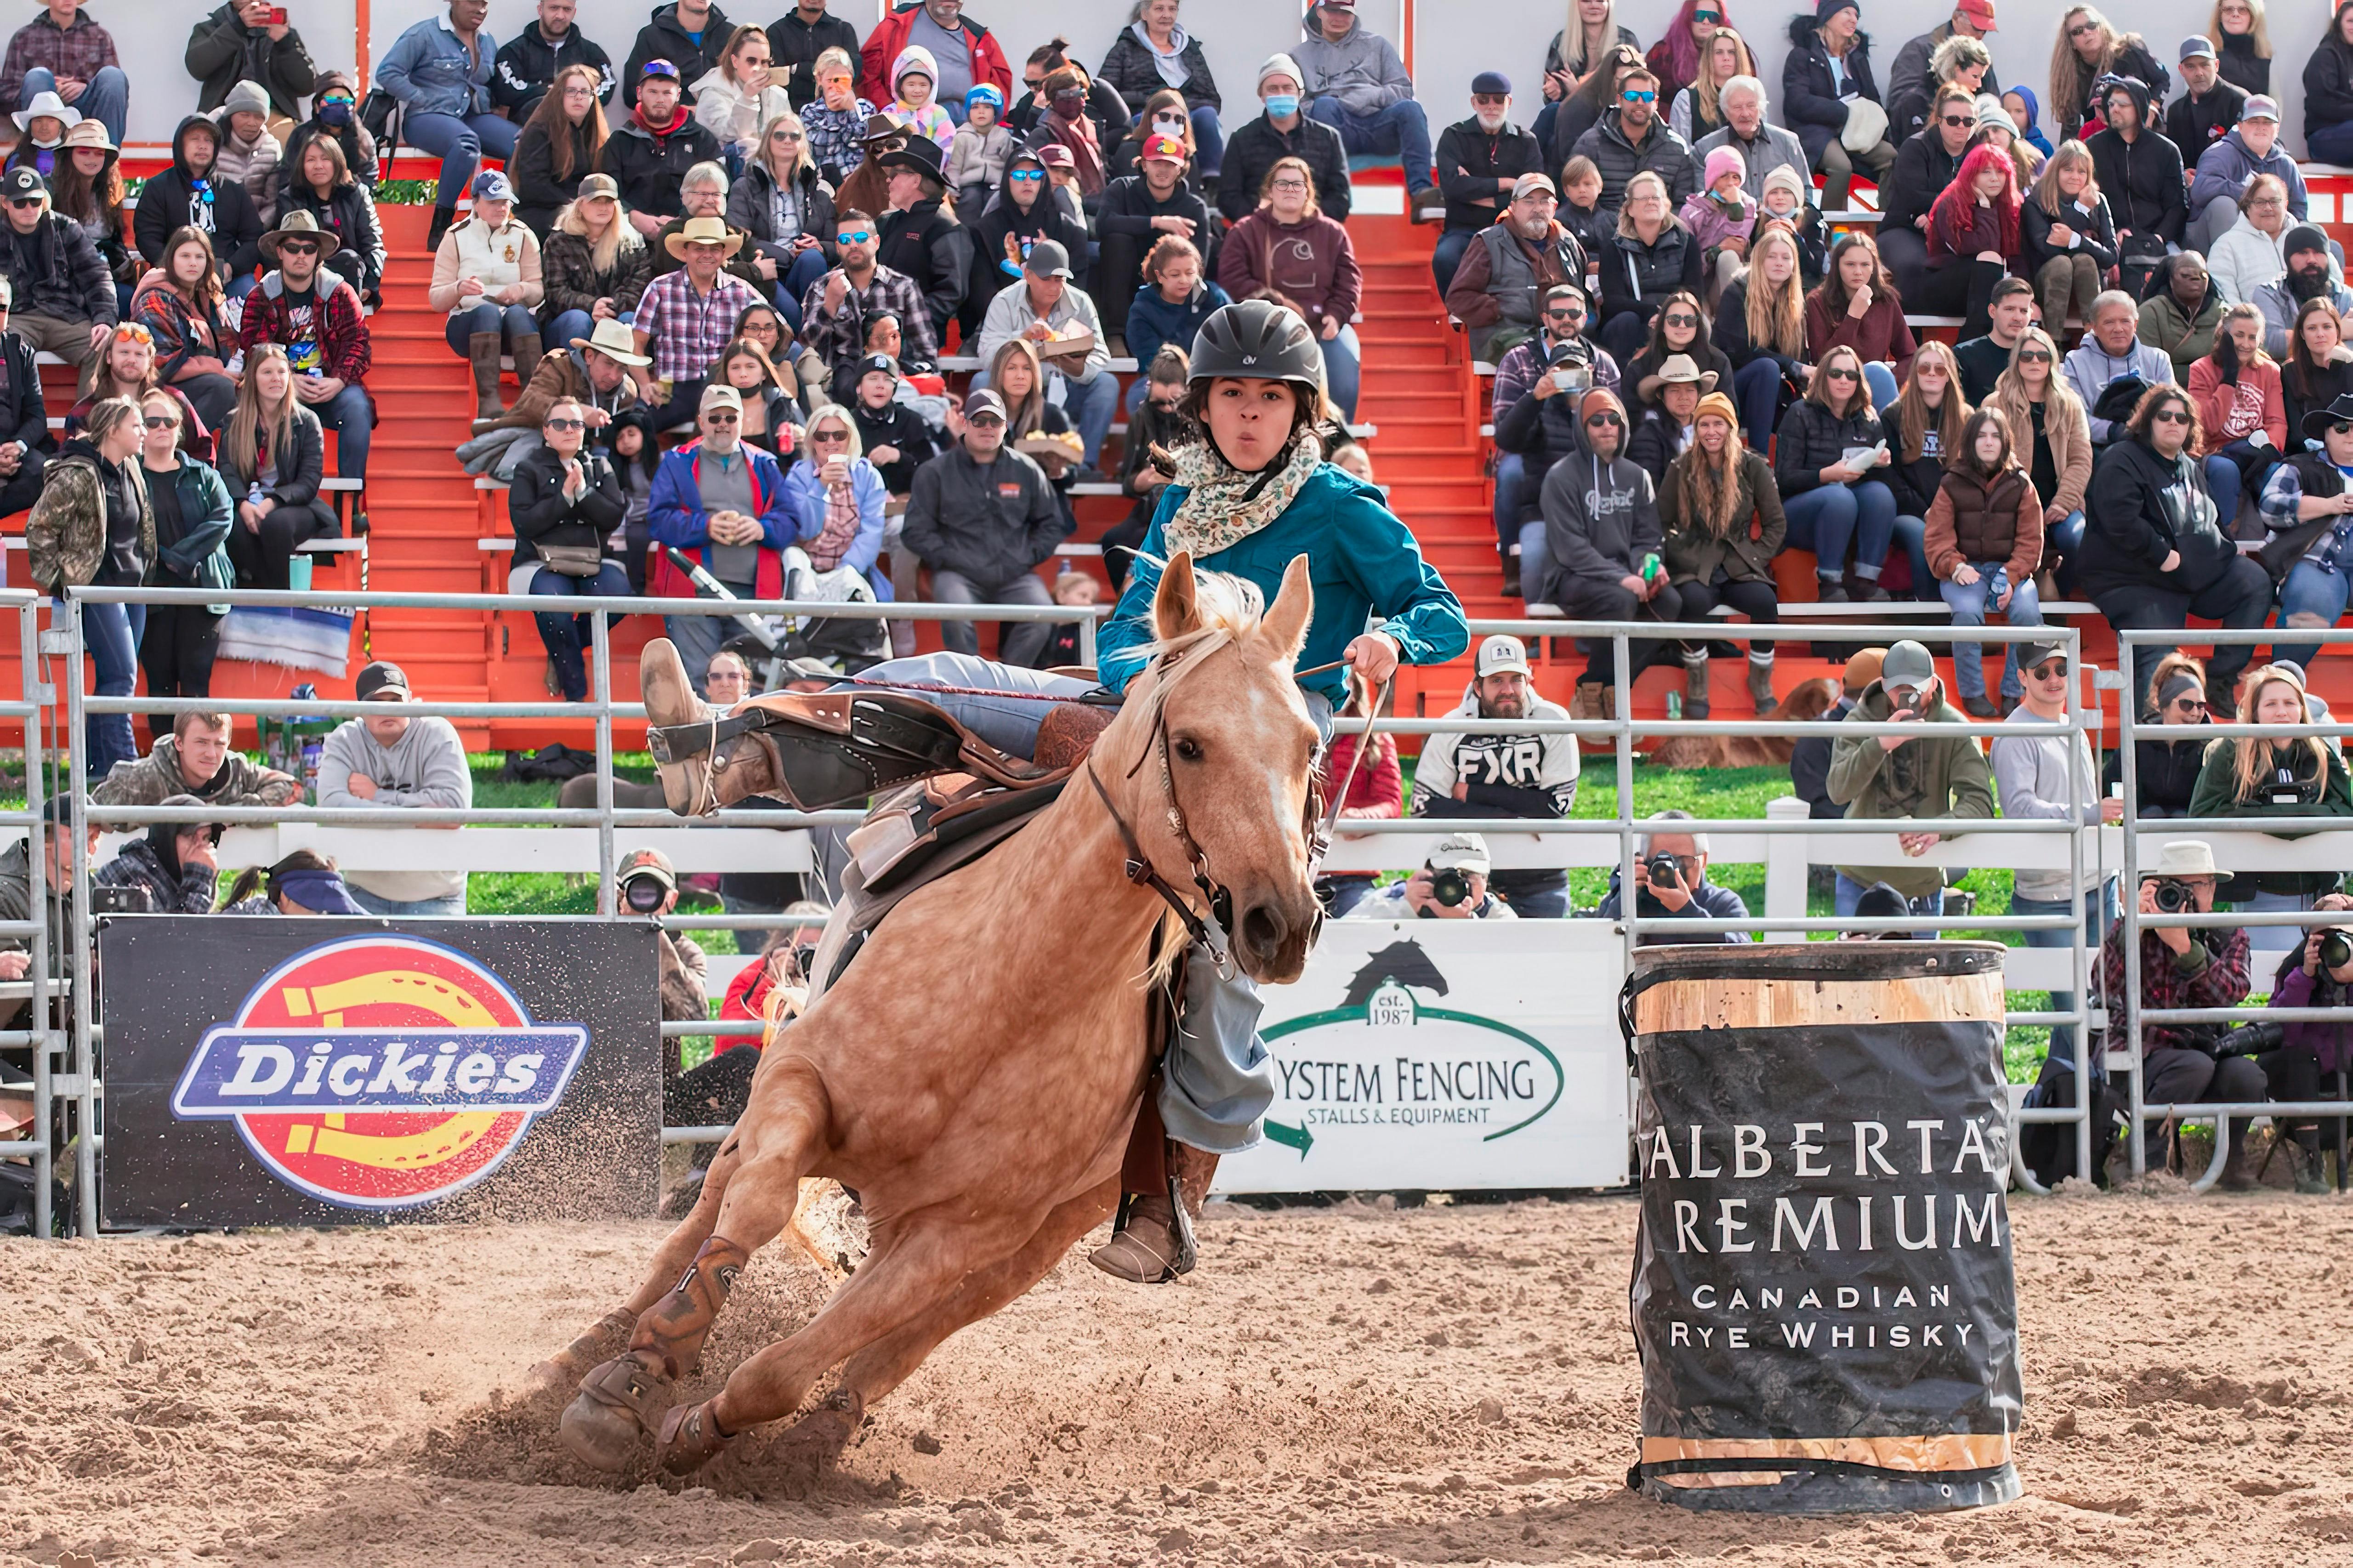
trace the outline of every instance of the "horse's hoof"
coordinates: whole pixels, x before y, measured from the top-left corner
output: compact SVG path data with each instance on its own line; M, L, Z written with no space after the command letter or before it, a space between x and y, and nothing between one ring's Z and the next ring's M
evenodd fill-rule
M584 1463L606 1472L620 1472L637 1457L644 1438L658 1428L661 1415L670 1406L671 1381L634 1353L604 1363L580 1381L580 1392L560 1421L560 1436L567 1449Z
M617 1310L600 1320L563 1351L530 1368L523 1377L522 1396L526 1401L575 1387L588 1372L624 1349L636 1320L629 1314Z
M723 1450L732 1439L732 1435L723 1434L710 1410L709 1401L688 1407L671 1409L662 1420L656 1444L656 1461L663 1471L678 1478L691 1475Z
M837 1388L825 1401L800 1417L776 1442L770 1454L781 1466L789 1482L812 1490L836 1463L863 1426L863 1400L850 1389Z

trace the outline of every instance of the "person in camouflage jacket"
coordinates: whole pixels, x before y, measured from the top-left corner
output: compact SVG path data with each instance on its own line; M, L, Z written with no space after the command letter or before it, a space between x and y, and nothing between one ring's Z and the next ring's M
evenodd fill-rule
M230 747L234 719L227 713L181 712L174 720L172 735L158 737L147 757L118 763L91 793L97 805L153 806L173 796L186 796L221 806L279 806L301 803L301 786L299 779L257 763Z

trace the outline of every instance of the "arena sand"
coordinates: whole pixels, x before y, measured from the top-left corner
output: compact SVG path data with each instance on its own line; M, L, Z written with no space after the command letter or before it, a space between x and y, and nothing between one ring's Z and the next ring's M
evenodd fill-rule
M561 1456L544 1413L501 1408L494 1393L621 1296L657 1233L651 1226L353 1231L1 1246L7 1371L0 1376L0 1564L278 1563L529 1568L543 1564L1383 1564L1683 1561L1778 1564L2353 1563L2353 1462L2344 1443L2353 1369L2341 1338L2353 1205L2275 1194L2193 1198L2174 1183L2139 1195L2014 1201L2028 1394L2019 1504L1969 1515L1821 1520L1695 1517L1622 1489L1637 1424L1625 1292L1635 1207L1622 1198L1418 1210L1212 1211L1202 1270L1172 1289L1121 1287L1071 1258L1031 1296L953 1341L874 1415L841 1468L811 1491L751 1442L688 1490L594 1478ZM705 1356L718 1369L802 1320L818 1298L814 1277L781 1251L755 1261Z

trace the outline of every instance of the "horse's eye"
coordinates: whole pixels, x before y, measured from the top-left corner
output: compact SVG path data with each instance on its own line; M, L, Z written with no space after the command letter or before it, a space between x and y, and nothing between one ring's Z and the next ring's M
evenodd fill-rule
M1201 761L1205 750L1198 741L1190 737L1179 737L1174 742L1174 751L1177 757L1189 763Z

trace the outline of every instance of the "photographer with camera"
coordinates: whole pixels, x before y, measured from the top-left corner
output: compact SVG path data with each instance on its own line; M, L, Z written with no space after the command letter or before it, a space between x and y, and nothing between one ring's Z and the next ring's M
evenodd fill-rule
M2195 928L2160 923L2164 915L2211 911L2218 890L2229 879L2218 872L2211 847L2200 840L2165 842L2141 873L2137 903L2143 921L2139 934L2139 1003L2144 1009L2234 1007L2250 991L2248 935L2241 928ZM2263 1068L2244 1050L2264 1043L2217 1026L2143 1024L2138 1046L2146 1104L2261 1100L2268 1086ZM2112 925L2101 952L2096 986L2111 1021L2110 1049L2118 1048L2126 979L2124 922ZM2221 1184L2235 1188L2251 1184L2243 1146L2244 1122L2234 1120L2230 1128L2231 1154ZM2155 1168L2165 1163L2167 1124L2151 1121L2141 1129L2147 1165Z
M1419 869L1405 881L1389 884L1361 899L1345 918L1400 921L1412 919L1508 920L1519 918L1509 904L1491 893L1489 883L1491 863L1484 839L1474 834L1457 834L1442 841Z
M124 844L115 858L97 869L92 878L93 889L139 889L148 900L144 912L201 914L213 912L218 872L217 846L227 826L201 818L206 804L192 795L169 795L159 805L191 814L185 821L153 823L143 835ZM102 901L93 898L93 910Z
M1677 809L1660 812L1646 819L1652 830L1638 837L1634 873L1637 915L1645 919L1744 919L1750 912L1737 893L1706 881L1709 846L1706 835L1661 830L1664 825L1694 823L1692 814ZM1748 932L1690 933L1647 932L1639 938L1638 945L1739 943L1756 940ZM1612 869L1609 889L1595 913L1606 921L1623 918L1619 873Z
M2353 1068L2353 1013L2348 1013L2348 1025L2295 1022L2277 1025L2282 1038L2278 1047L2253 1058L2265 1076L2270 1098L2285 1102L2317 1099L2322 1079ZM2270 998L2274 1006L2333 1008L2353 1005L2353 927L2313 927L2304 942L2281 962ZM2318 1124L2306 1121L2284 1131L2296 1192L2316 1196L2331 1190L2322 1173ZM2316 910L2353 911L2353 896L2333 892L2316 900Z
M700 1021L711 1016L704 991L709 962L701 947L683 934L663 930L658 935L660 1004L663 1021ZM674 910L678 899L677 877L670 861L658 849L640 848L624 858L616 870L616 913L625 918L657 919ZM679 1041L665 1041L665 1079L675 1079L679 1069Z
M1834 740L1827 785L1831 800L1844 806L1846 819L1991 818L1996 813L1991 771L1974 737L1939 729L1967 721L1946 699L1928 649L1914 639L1894 642L1883 658L1880 679L1868 687L1845 721L1921 725L1919 737L1891 735ZM1946 875L1939 867L1878 868L1838 865L1834 907L1839 916L1852 915L1864 889L1884 881L1910 900L1915 914L1940 916ZM1898 831L1899 845L1905 855L1918 858L1939 841L1937 833Z

